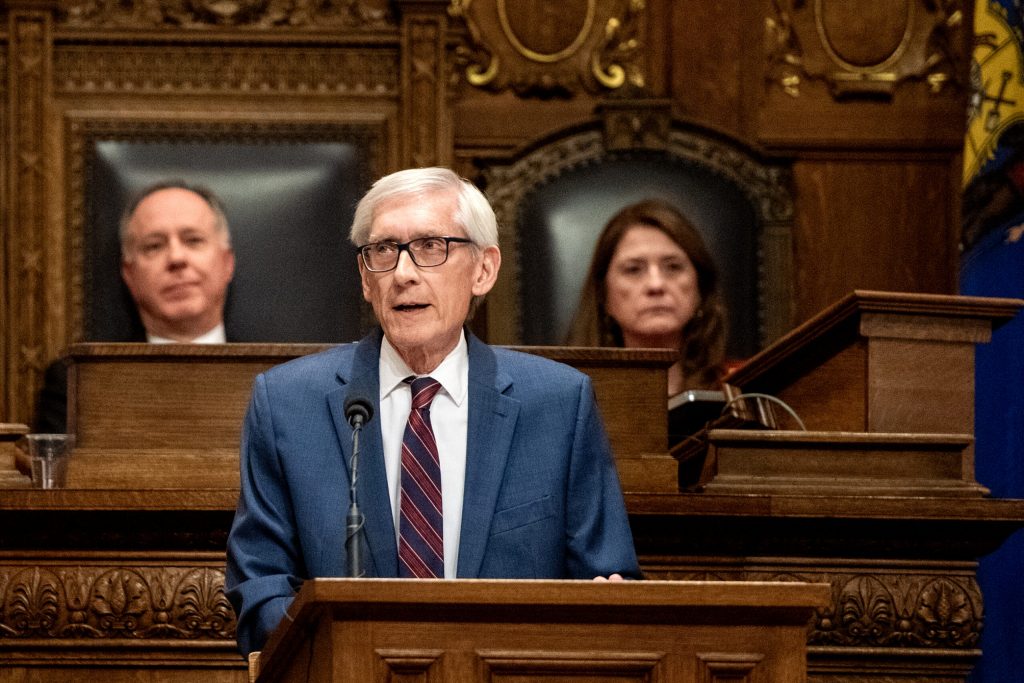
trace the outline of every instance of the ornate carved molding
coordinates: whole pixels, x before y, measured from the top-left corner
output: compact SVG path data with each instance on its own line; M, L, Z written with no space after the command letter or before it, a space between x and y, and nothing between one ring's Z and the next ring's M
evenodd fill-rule
M327 0L320 2L304 0L124 0L117 2L106 0L61 0L57 15L58 24L62 27L75 28L162 29L209 29L230 27L261 30L278 29L326 29L349 28L375 29L393 27L394 22L387 0Z
M799 96L804 83L819 81L827 85L834 98L863 96L891 97L895 90L908 81L925 81L932 93L940 93L949 86L958 91L965 87L966 58L962 51L964 26L963 0L894 0L890 2L849 3L842 0L772 0L770 13L765 19L766 79L793 97Z
M471 0L452 0L449 9L451 15L466 22L467 41L456 49L456 63L471 86L499 91L510 88L521 95L571 94L581 90L599 93L622 88L642 88L645 84L641 38L646 0L567 0L560 2L498 0L475 3Z
M52 23L49 10L10 9L7 53L12 56L6 70L10 118L5 122L9 127L10 155L4 159L10 194L4 207L10 270L5 273L8 291L18 291L20 297L10 302L9 317L4 323L9 351L6 394L9 421L28 422L28 406L33 405L35 388L46 361L45 303L47 296L44 268L48 253L44 230L46 223L46 182L49 175L48 159L44 151L47 104L50 100Z
M833 589L833 603L817 613L808 636L808 644L814 646L959 650L973 650L978 646L983 620L982 597L978 584L972 575L921 570L898 572L881 568L873 571L828 572L761 570L676 570L648 572L650 578L686 580L793 581L829 583Z
M198 566L125 566L9 565L0 567L0 640L29 638L98 640L103 639L160 639L233 641L236 617L224 591L224 572L218 568Z
M403 17L403 41L406 53L403 59L403 130L407 133L404 137L403 163L411 167L447 165L450 147L447 143L451 128L446 124L447 113L444 109L447 70L444 54L443 42L447 23L444 15L419 14Z
M389 97L397 97L399 56L396 49L339 49L304 47L270 48L194 47L178 52L173 60L166 59L166 46L72 45L57 47L54 56L54 88L62 94L119 93L136 95L175 94L302 94Z
M689 161L729 180L747 196L758 213L760 233L758 237L760 334L762 343L789 328L788 305L770 309L771 302L792 301L792 281L785 269L791 259L792 245L793 200L789 192L791 184L788 168L764 164L735 146L697 132L678 128L668 132L662 152L672 159ZM483 174L487 192L497 215L503 252L503 265L498 286L489 296L488 331L503 343L520 343L522 336L522 313L520 305L520 282L522 277L517 230L519 205L530 191L576 168L641 151L635 148L608 150L607 139L600 131L592 129L570 135L535 150L508 165L493 165Z

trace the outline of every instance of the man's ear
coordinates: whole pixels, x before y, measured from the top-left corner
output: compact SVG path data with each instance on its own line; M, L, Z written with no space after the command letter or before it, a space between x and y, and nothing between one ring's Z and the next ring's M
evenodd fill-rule
M234 249L228 246L224 258L227 259L228 264L227 271L227 281L230 283L233 279L236 263Z
M501 261L500 249L496 246L487 246L482 251L480 261L478 262L472 290L473 296L482 296L488 293L493 287L496 281L500 267Z

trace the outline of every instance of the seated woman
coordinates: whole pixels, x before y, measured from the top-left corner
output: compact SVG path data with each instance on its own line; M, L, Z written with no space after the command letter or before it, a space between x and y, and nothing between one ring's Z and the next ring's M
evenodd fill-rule
M663 201L651 199L627 206L610 219L598 239L587 277L584 283L580 303L567 340L570 345L679 349L679 361L669 368L668 393L671 397L686 389L716 389L723 376L726 330L724 304L719 290L717 269L697 229L674 207Z

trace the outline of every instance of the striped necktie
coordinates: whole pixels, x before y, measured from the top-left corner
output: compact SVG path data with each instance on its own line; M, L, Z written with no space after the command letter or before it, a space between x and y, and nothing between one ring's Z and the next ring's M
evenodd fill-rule
M430 420L429 407L441 384L429 377L407 379L412 389L412 406L402 443L400 520L399 529L399 577L444 578L443 549L443 527L441 481L438 451Z

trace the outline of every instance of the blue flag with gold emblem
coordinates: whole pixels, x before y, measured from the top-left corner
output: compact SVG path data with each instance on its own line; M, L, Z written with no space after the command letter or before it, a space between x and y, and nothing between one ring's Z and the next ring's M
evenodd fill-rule
M1024 298L1024 11L1021 0L975 0L975 39L971 73L972 89L964 154L964 184L960 289L962 294ZM995 497L1024 498L1024 314L1020 313L1010 322L994 332L991 343L979 345L976 354L976 477ZM981 559L978 576L984 599L985 615L981 641L982 657L969 680L975 683L1000 683L1024 680L1024 564L1024 531L1018 531L995 552Z

